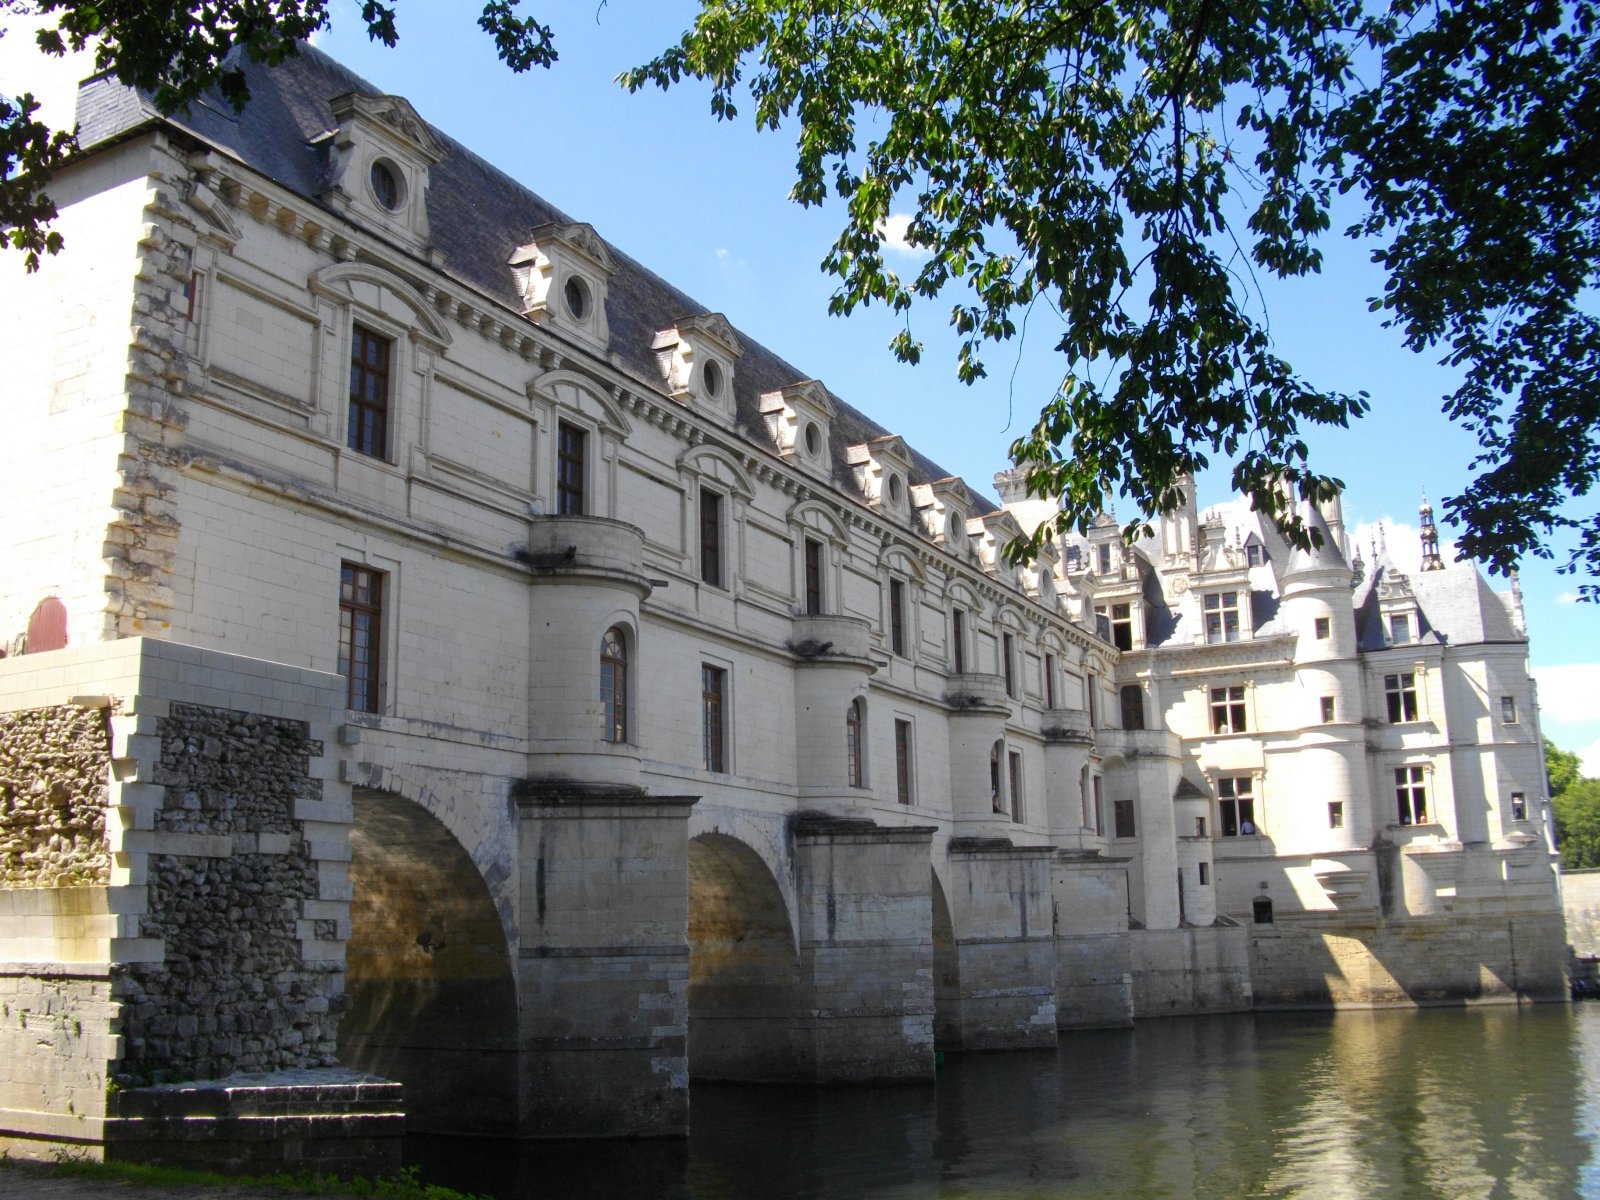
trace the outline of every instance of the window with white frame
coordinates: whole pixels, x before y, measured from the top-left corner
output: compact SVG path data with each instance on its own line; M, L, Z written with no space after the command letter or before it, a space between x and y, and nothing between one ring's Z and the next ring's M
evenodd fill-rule
M1210 688L1209 693L1212 732L1217 734L1242 733L1247 731L1245 689L1244 685L1228 685Z
M1389 723L1413 722L1419 719L1419 708L1415 674L1411 672L1385 674L1385 696Z
M1242 635L1240 593L1236 591L1206 593L1203 599L1206 643L1213 644L1239 641Z
M1394 769L1398 822L1402 825L1416 825L1428 823L1426 784L1426 772L1424 766L1403 766Z
M621 627L613 626L602 637L600 658L600 690L603 718L602 736L605 741L613 743L626 743L629 739L628 716L629 694L629 667L625 632Z
M1257 832L1256 807L1252 775L1222 776L1217 779L1218 813L1218 828L1222 837L1254 836Z

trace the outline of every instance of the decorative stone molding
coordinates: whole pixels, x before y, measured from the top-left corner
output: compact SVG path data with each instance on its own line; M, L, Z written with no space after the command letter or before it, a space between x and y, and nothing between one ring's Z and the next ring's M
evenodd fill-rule
M809 380L787 386L779 391L762 394L760 407L769 431L782 457L825 479L831 478L830 430L836 409L824 386L816 380Z
M430 168L444 157L444 146L406 100L398 96L377 96L349 93L331 99L330 108L338 126L323 139L329 153L322 199L336 209L389 234L414 251L427 251L430 237L426 199Z
M734 412L734 371L744 347L722 314L706 313L679 319L672 328L658 332L651 343L669 394L675 401L718 419L725 424L731 423Z
M590 224L547 222L529 231L529 240L514 251L508 261L523 302L523 314L536 324L566 333L604 352L610 339L606 310L608 283L617 270L615 258Z

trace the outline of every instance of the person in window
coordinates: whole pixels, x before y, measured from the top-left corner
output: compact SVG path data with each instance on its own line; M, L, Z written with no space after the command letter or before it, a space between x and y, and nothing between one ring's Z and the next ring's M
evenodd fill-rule
M1257 831L1253 823L1250 819L1247 818L1240 822L1239 831L1240 836L1248 836L1255 835Z

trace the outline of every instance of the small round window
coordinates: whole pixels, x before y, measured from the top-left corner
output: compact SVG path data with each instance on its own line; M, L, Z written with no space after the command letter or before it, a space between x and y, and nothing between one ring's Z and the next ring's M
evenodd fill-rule
M822 434L819 426L814 422L808 424L805 431L805 446L808 453L814 456L821 454L822 444Z
M386 161L378 160L372 164L369 177L373 195L379 205L387 211L397 211L403 202L403 191L399 175L393 166Z
M888 493L891 503L898 505L902 501L903 489L902 481L898 475L890 475L888 482Z
M703 370L703 380L705 390L708 396L715 397L719 395L722 389L723 381L722 371L718 363L714 361L706 361Z
M564 298L569 314L576 320L585 320L590 310L590 294L587 285L578 276L568 276L564 286Z

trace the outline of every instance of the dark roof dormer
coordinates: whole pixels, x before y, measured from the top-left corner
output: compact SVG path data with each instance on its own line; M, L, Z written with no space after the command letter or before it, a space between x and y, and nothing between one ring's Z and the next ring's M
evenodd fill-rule
M903 440L894 434L847 447L847 458L858 487L870 506L887 515L902 519L908 518L911 510L909 476L912 464L910 454Z
M539 326L579 338L602 352L607 348L609 333L606 314L607 285L618 269L613 255L589 224L578 222L548 222L530 230L528 242L518 247L508 260L523 304L523 314Z
M830 426L836 414L836 409L824 386L816 380L806 380L760 396L760 409L781 456L802 466L825 479L831 478L831 462L829 448Z
M721 418L726 423L731 423L734 415L734 370L744 348L731 326L720 313L704 313L681 318L670 328L657 333L651 343L669 394L678 403Z
M327 102L338 125L326 138L328 156L322 200L337 210L360 218L361 223L380 230L413 251L425 253L431 245L426 199L431 168L443 158L444 146L403 97L350 92L334 97Z

